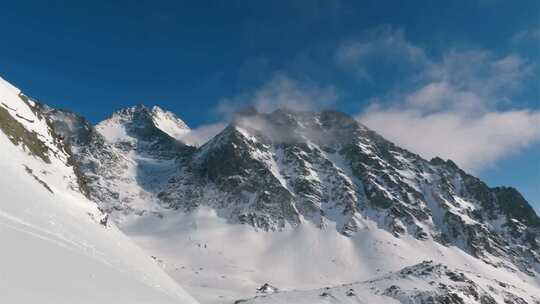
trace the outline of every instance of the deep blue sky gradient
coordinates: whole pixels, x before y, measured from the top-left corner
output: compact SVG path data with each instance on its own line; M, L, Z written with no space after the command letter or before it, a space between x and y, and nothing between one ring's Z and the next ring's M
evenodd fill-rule
M104 119L117 109L137 103L157 104L176 113L192 127L219 120L214 110L219 100L254 90L270 80L278 71L296 79L317 84L334 84L340 93L337 109L356 115L367 106L365 100L385 94L400 77L391 71L381 71L387 80L364 84L336 68L332 57L338 44L353 39L368 29L386 24L404 30L409 40L436 58L449 49L462 47L484 49L501 56L515 51L537 63L540 56L538 45L524 44L517 49L510 41L517 32L540 27L540 2L491 0L461 1L232 1L21 1L0 2L0 75L37 99L54 107L69 109L82 114L94 122ZM496 166L479 173L491 185L514 185L540 210L540 147L536 145L519 154L506 158ZM539 109L540 89L530 86L507 107Z

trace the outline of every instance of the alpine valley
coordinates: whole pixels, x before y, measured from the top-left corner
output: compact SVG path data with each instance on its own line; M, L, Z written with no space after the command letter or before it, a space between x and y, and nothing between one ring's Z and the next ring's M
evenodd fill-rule
M120 110L95 126L71 111L55 109L34 100L0 78L0 238L3 244L0 254L0 303L265 303L305 303L540 304L540 218L516 189L509 187L490 187L449 160L438 158L427 160L393 144L346 114L330 110L315 112L280 109L266 114L249 107L237 113L223 130L203 144L194 143L191 129L174 114L160 108L140 105Z

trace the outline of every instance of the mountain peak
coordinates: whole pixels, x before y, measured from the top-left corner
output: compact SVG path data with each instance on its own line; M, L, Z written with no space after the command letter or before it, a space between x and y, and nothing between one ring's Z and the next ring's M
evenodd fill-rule
M123 108L115 112L113 115L117 115L126 116L133 115L137 113L150 113L150 110L145 105L141 103L142 104L138 104L131 106Z
M167 111L163 109L158 106L153 106L151 110L152 118L154 125L172 137L180 141L184 135L191 130L189 127L184 121L177 117L173 112Z
M325 110L320 112L290 109L291 108L281 108L269 113L260 113L253 109L239 111L231 123L231 129L239 130L239 133L249 137L254 136L263 141L267 141L275 143L308 143L319 144L323 146L333 145L339 142L343 143L348 142L353 138L359 138L363 137L367 140L372 137L377 137L375 132L370 130L361 124L349 115L338 111Z
M144 133L146 134L148 130L153 130L157 129L175 139L180 140L190 129L184 121L177 117L174 113L165 110L156 105L149 108L143 104L139 104L131 107L124 108L114 113L110 118L103 121L97 125L97 129L111 142L115 142L124 138L128 137L129 133L133 134L138 132L135 130L146 130Z

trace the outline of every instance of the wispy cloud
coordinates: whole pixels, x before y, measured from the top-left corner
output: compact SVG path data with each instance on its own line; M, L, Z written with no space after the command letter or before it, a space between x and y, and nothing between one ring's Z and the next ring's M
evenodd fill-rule
M484 50L449 50L439 58L428 57L423 49L407 40L402 31L396 30L383 32L369 48L370 52L381 52L387 56L391 56L393 61L408 64L414 59L420 69L414 74L403 74L403 78L414 79L406 89L398 89L371 101L371 106L357 116L360 121L394 142L428 158L438 156L452 159L468 170L477 171L540 140L540 113L536 111L510 108L513 93L520 90L531 74L531 64L517 54L499 56ZM390 43L381 43L378 41L397 41L395 47L404 51L387 53ZM336 53L338 57L344 51L340 48ZM361 73L370 73L369 68Z
M272 78L269 82L254 91L243 93L234 97L221 100L217 106L216 111L225 117L229 117L240 108L247 106L253 106L260 112L267 113L279 108L286 108L294 110L314 110L334 105L338 97L337 92L334 86L318 86L297 81L282 74L278 74Z
M226 122L218 122L214 123L202 125L194 129L192 129L184 135L183 135L181 139L183 143L193 146L197 146L195 147L201 146L223 130L227 124Z
M540 139L540 113L524 110L500 111L490 111L471 117L468 112L452 111L447 111L429 114L424 114L420 111L397 106L388 108L373 106L359 116L359 120L396 143L427 158L439 156L453 160L466 169L475 172L493 164L497 160L516 153Z
M335 54L334 59L338 66L345 70L352 71L359 79L370 81L376 81L376 72L381 71L381 67L388 65L394 68L400 68L417 67L422 65L427 62L427 58L423 48L417 46L407 39L403 30L392 27L388 25L384 25L363 32L358 39L346 41L339 45ZM383 68L383 74L386 74ZM399 66L395 65L399 62Z
M248 92L245 92L233 97L220 100L214 111L219 117L218 122L199 126L184 135L182 139L185 143L195 146L201 146L224 129L228 124L236 112L245 107L252 106L256 108L259 113L268 113L280 108L284 108L303 111L310 110L315 110L334 105L337 99L337 93L335 87L331 86L325 86L323 87L298 81L291 78L283 74L277 74L270 81L258 88ZM249 121L253 128L257 128L257 121ZM264 127L260 124L259 128Z
M425 54L423 49L413 44L406 38L403 30L386 25L369 30L364 33L362 38L345 42L339 46L335 56L337 62L344 65L357 64L370 60L370 56L393 55L402 57L402 58L413 62L417 62L425 60Z
M535 27L537 28L532 28L520 31L515 34L512 38L512 42L517 43L531 43L529 42L538 43L540 40L540 27Z

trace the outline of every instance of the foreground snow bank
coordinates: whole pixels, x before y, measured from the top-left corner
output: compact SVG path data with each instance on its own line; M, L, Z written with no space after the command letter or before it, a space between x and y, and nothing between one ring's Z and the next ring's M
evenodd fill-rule
M52 194L32 177L18 161L10 143L4 135L0 133L0 145L2 152L0 163L0 237L2 245L0 252L0 285L2 289L0 296L0 303L131 303L196 303L145 254L114 227L105 227L99 224L101 217L99 211L83 198L71 193L56 191ZM39 172L47 168L39 168L39 161L28 159L25 165Z
M32 303L70 304L121 303L192 304L197 303L146 254L110 223L106 224L103 216L96 206L77 191L76 180L72 167L68 164L67 155L61 146L54 143L55 139L44 120L31 110L31 102L18 95L19 91L0 79L0 98L4 121L0 134L0 303L14 303L21 304ZM18 144L15 135L28 136L26 144L41 143L43 155L39 157L23 143ZM21 126L30 133L21 133Z

